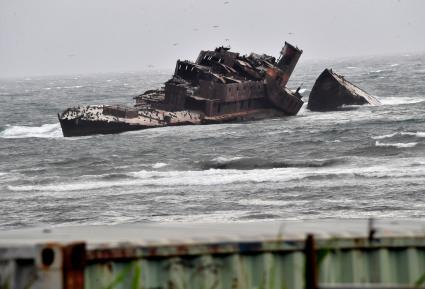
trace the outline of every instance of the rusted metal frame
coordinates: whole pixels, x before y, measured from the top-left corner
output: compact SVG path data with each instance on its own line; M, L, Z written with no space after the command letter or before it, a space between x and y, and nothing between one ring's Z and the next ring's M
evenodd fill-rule
M310 234L308 234L305 243L305 251L304 249L305 257L305 289L317 289L319 288L318 283L318 269L317 262L316 247L315 242L314 235Z
M178 245L142 246L130 246L124 247L102 248L87 250L87 262L93 262L115 260L122 260L122 261L153 257L169 257L187 255L218 254L243 253L250 252L258 253L261 252L284 252L303 251L305 242L300 240L295 241L285 240L278 240L276 241L235 242ZM329 239L319 239L315 241L316 247L321 248L330 247L330 251L347 250L377 250L387 248L393 248L393 249L410 247L419 248L425 248L424 242L418 242L418 244L411 244L410 246L384 243L386 244L368 243L367 238L363 239L358 239L362 244L357 246L348 240L349 244L340 244L345 238L335 238L335 244L329 243ZM374 240L378 242L379 238Z
M284 241L270 242L251 242L225 243L211 244L183 245L145 246L141 246L121 248L104 248L88 250L86 254L86 262L89 263L108 262L112 260L115 261L129 261L139 259L157 257L161 258L164 257L191 256L210 254L214 254L219 255L223 254L244 253L281 252L288 252L303 251L302 242Z
M394 284L372 284L370 283L368 284L320 284L318 289L425 289L425 287L418 287L410 285Z
M405 244L392 244L391 241L397 241L398 237L384 237L376 238L371 242L369 242L367 237L361 239L357 238L352 243L351 238L345 238L337 237L339 238L319 239L315 240L317 247L329 247L329 243L333 241L335 242L330 249L335 250L354 250L352 249L361 250L389 249L401 249L410 248L425 249L425 237L418 238L416 237L412 237L413 241L417 240L417 243ZM351 243L349 244L340 244L344 241ZM363 243L359 245L355 245L356 242Z
M43 277L41 277L43 288L82 289L84 289L84 274L86 263L86 244L83 242L78 242L65 245L54 243L42 244L38 245L39 251L36 257L37 269Z

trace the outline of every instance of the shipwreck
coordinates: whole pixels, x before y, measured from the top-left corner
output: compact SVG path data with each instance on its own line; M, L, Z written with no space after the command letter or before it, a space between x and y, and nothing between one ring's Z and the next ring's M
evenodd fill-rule
M379 100L362 89L345 79L345 77L334 72L330 69L325 69L317 79L310 93L307 109L314 111L328 111L335 110L344 105L362 105L364 104L377 105L381 104Z
M98 134L106 134L168 126L210 124L296 115L302 106L303 102L299 93L289 90L286 86L291 75L302 53L297 47L285 42L278 59L270 55L252 53L248 56L242 56L238 53L232 52L226 47L219 47L212 51L201 51L195 62L178 60L172 78L165 83L164 87L156 90L149 90L140 95L135 97L135 105L131 107L103 105L92 105L69 108L57 115L62 129L64 137Z

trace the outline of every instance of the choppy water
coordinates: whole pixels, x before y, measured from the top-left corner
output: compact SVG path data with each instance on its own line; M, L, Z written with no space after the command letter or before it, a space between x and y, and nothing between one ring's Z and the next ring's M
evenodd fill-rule
M62 137L56 114L67 107L79 104L93 104L132 103L132 97L146 89L158 87L172 73L130 73L0 80L0 228L11 228L37 225L80 224L113 224L146 221L228 221L266 219L295 219L341 217L369 217L424 218L425 211L425 55L402 55L390 57L300 63L289 85L293 88L304 82L306 99L315 79L325 67L331 67L381 100L384 106L346 107L337 112L317 113L303 109L298 116L245 123L163 128L113 135L67 138Z

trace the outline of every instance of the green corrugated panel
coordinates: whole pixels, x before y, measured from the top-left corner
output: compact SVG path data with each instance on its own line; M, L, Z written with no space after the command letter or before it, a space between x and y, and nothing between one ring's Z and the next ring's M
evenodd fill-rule
M338 250L330 251L320 265L320 282L328 284L343 283L364 283L397 284L404 284L413 285L425 272L425 251L421 248L390 248L366 249Z
M303 288L304 257L302 253L298 252L285 253L277 252L273 253L250 254L246 255L235 254L217 255L203 255L195 257L179 257L146 259L127 263L121 262L113 262L89 265L86 269L86 279L85 283L87 289L114 288L118 289L125 288L145 288L204 289L252 288L263 289L280 289ZM139 287L133 287L135 283Z
M188 247L188 254L183 254L171 256L154 256L150 257L141 255L136 260L125 262L112 261L98 264L92 263L86 267L85 276L86 289L122 289L126 288L137 289L276 289L304 289L305 256L301 250L282 250L283 246L288 249L288 245L264 244L260 249L246 250L238 253L235 246L229 253L211 254L206 253L198 247L195 251L201 253L197 255ZM425 272L425 243L416 238L414 247L411 240L406 239L407 246L401 246L402 242L398 240L383 240L378 244L368 246L366 241L342 240L333 239L318 243L317 253L319 274L319 282L328 285L345 283L364 284L370 283L414 285ZM171 252L168 247L167 252Z

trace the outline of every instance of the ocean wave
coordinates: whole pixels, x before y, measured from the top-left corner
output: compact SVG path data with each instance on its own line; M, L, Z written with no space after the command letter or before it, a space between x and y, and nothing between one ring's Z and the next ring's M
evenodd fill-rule
M40 126L33 127L29 126L13 126L7 125L4 130L0 132L0 137L3 138L58 138L63 137L59 122L54 124L44 124Z
M152 165L153 170L154 169L157 169L162 168L168 165L167 163L159 162Z
M255 206L285 206L293 202L289 201L279 200L272 200L254 199L243 199L238 201L238 203L242 205Z
M411 104L423 102L425 101L423 97L381 97L380 100L383 105L392 105Z
M200 162L200 166L202 170L215 169L233 169L240 170L263 169L286 168L314 168L327 167L336 165L341 164L345 162L345 160L341 158L331 159L320 159L305 161L297 161L293 160L283 161L279 161L257 158L231 157L218 157L208 161Z
M119 191L132 193L136 190L140 192L148 192L158 187L163 191L169 189L180 189L207 187L251 185L261 184L261 186L267 184L274 187L282 185L286 188L297 186L301 183L306 186L312 186L331 187L340 184L341 179L358 183L359 178L379 177L394 180L401 178L424 177L423 166L418 165L414 166L402 163L386 164L372 166L324 167L300 167L241 169L219 169L176 171L143 170L131 172L84 176L72 179L64 179L64 181L53 180L51 183L45 184L40 183L27 185L8 185L7 188L12 191L27 191L47 193L52 192L61 192L66 194L70 192L86 192L91 190L104 191L104 189L111 189L120 188Z
M385 138L390 138L401 135L402 136L411 136L421 138L425 138L425 132L397 132L393 133L384 135L376 136L372 136L372 139L378 140L387 139Z
M402 132L399 134L404 135L412 136L420 138L425 138L425 132Z
M298 174L291 174L289 170L282 169L268 170L251 170L247 171L233 170L221 170L212 169L200 171L150 171L144 170L127 173L128 178L123 180L105 179L107 180L99 180L95 177L88 181L84 176L71 182L45 185L19 185L17 186L9 185L8 189L12 191L38 191L42 192L47 191L52 192L84 191L115 187L148 186L172 187L181 186L208 186L223 185L235 183L247 183L278 182L291 179L298 176Z
M418 144L417 142L401 143L382 143L378 141L376 141L375 146L380 147L387 147L404 148L410 148L414 147Z
M389 134L377 136L372 136L372 139L379 140L389 138L391 138L397 135L398 134L397 132L395 133Z
M56 86L55 88L59 90L64 89L76 89L84 87L80 85L76 85L74 86ZM44 88L47 90L48 90L52 89L49 87Z

